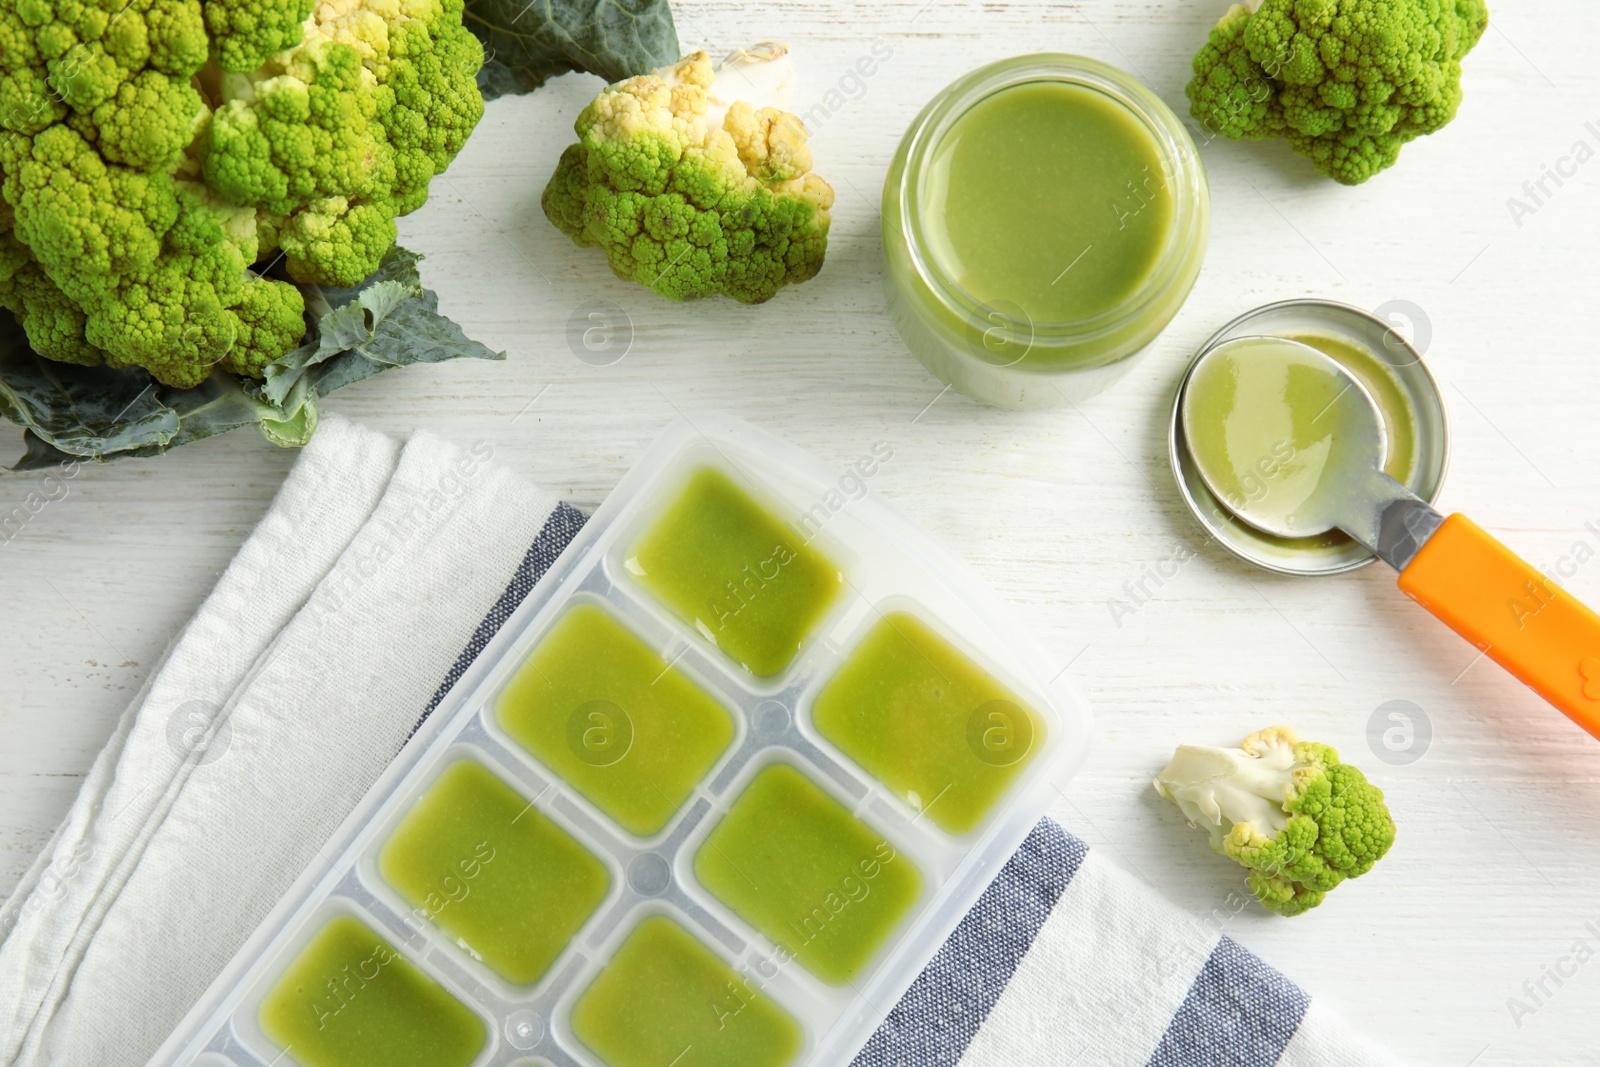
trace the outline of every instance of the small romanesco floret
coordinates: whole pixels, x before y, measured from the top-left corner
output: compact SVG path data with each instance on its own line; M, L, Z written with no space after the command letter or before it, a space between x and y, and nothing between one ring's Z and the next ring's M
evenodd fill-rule
M1248 868L1247 885L1264 907L1283 915L1297 915L1320 904L1329 890L1370 870L1392 845L1396 829L1381 792L1355 767L1342 763L1332 747L1301 740L1292 730L1277 725L1248 736L1237 749L1182 745L1155 781L1156 791L1176 804L1191 824L1209 830L1212 848Z
M483 112L475 76L483 61L482 45L462 24L463 0L0 0L0 307L15 315L37 354L62 362L144 368L165 386L195 387L218 368L259 379L266 365L294 348L306 331L303 297L295 284L263 275L280 256L292 283L352 287L375 270L396 239L395 219L425 202L430 180L450 163Z
M1236 3L1211 31L1208 42L1193 59L1194 77L1187 89L1193 115L1208 132L1237 140L1281 137L1320 172L1344 184L1356 185L1394 164L1404 143L1439 130L1454 118L1461 99L1461 61L1481 37L1489 21L1485 0L1259 0L1259 8Z
M601 247L617 276L640 283L673 300L689 300L721 294L749 304L767 301L783 286L812 279L823 266L834 190L814 172L803 122L783 107L793 75L785 47L768 43L734 55L715 71L705 52L692 53L673 66L608 87L580 114L575 127L579 141L567 148L544 193L542 204L549 220L581 246Z

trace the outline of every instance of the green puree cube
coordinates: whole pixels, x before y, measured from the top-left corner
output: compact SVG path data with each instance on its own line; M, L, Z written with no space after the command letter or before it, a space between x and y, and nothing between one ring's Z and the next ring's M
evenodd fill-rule
M866 967L914 905L924 884L919 870L879 834L867 826L795 768L779 762L758 773L696 855L694 871L701 883L747 922L821 978L835 985L850 981Z
M611 881L604 865L560 827L531 806L526 799L481 764L464 759L450 766L419 799L379 853L381 876L409 902L419 916L438 925L500 975L513 983L532 984L541 978L604 899Z
M655 915L640 922L574 1006L571 1019L575 1035L612 1067L780 1067L793 1061L802 1046L802 1034L795 1020L671 919Z
M345 915L331 920L300 954L262 1001L258 1016L263 1032L305 1067L464 1067L475 1059L485 1045L487 1033L480 1017L394 950L392 946L356 918Z
M599 606L582 602L566 611L539 643L496 702L496 716L503 730L629 832L645 837L661 831L731 743L735 730L731 713Z
M772 514L724 473L709 467L696 471L678 498L639 541L624 566L658 599L741 666L762 678L778 675L788 667L811 632L839 596L844 582L838 566L806 544L802 535Z
M1001 798L1043 742L1046 729L1038 714L951 644L911 614L896 611L881 618L815 699L812 719L822 735L944 830L961 835L975 828Z

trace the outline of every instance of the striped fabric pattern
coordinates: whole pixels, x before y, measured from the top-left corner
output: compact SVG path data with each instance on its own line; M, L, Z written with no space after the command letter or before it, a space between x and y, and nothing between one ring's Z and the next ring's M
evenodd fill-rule
M852 1067L895 1067L904 1063L922 1067L951 1067L958 1064L1087 853L1083 843L1046 818L1035 827L856 1058Z
M1396 1061L1361 1041L1290 980L1219 931L1229 914L1220 909L1206 922L1181 910L1122 870L1092 853L1085 843L1048 818L1039 822L861 1050L850 1067L1311 1067L1395 1067ZM584 513L564 503L548 519L504 593L463 650L427 711L431 712L583 526Z
M412 732L421 726L462 676L585 524L587 515L566 502L560 502L549 516L500 597L480 624L437 689Z
M853 1067L1014 1067L1018 1064L1151 1067L1274 1067L1300 1025L1310 999L1299 987L1226 936L1216 936L1120 870L1091 857L1089 847L1048 818L1040 822L855 1059ZM1036 944L1045 967L1023 966ZM1062 952L1063 940L1077 951Z
M1246 1067L1274 1067L1302 1019L1310 999L1303 991L1225 935L1218 942L1175 1015L1149 1063L1149 1067L1190 1067L1197 1064Z

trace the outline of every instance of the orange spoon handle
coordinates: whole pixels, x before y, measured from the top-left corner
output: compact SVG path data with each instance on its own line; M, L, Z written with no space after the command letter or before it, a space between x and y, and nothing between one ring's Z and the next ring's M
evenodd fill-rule
M1572 597L1462 514L1450 515L1398 577L1400 589L1594 736L1600 739L1600 615Z

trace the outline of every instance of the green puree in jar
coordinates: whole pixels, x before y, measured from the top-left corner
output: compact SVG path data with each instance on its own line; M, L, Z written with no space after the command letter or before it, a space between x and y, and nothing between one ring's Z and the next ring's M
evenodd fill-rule
M676 500L636 544L625 565L641 584L702 636L756 676L766 678L782 673L840 594L843 582L839 567L809 545L798 531L777 518L726 474L706 466L694 472Z
M333 918L303 950L263 1000L258 1015L263 1032L304 1067L464 1067L476 1058L488 1038L481 1019L431 978L398 954L387 942L353 916Z
M694 857L696 879L771 941L827 982L840 985L856 977L871 961L918 900L924 883L920 872L886 840L793 767L778 762L759 772Z
M974 830L1003 795L1044 740L1045 726L1037 713L936 632L908 612L888 613L874 626L818 695L811 712L817 729L826 738L937 825L954 834Z
M571 1020L574 1033L610 1067L779 1067L795 1060L803 1041L798 1023L675 922L659 915L642 920L574 1005Z
M496 719L508 734L630 833L648 837L664 827L730 744L736 732L731 714L687 676L594 603L580 603L568 609L542 639L496 702Z
M531 806L529 801L482 765L464 759L450 766L415 804L386 843L379 856L379 872L413 907L417 915L438 925L466 949L512 983L532 984L541 978L604 899L611 881L604 865L560 827Z
M1175 207L1157 140L1127 106L1092 88L1055 81L1038 81L999 90L960 115L932 153L922 212L928 243L943 272L980 301L1002 308L1015 304L1034 325L1083 321L1118 307L1153 275L1174 227Z

